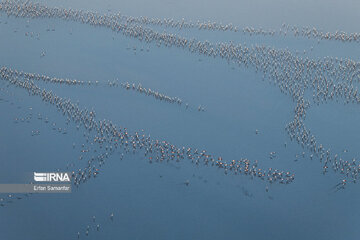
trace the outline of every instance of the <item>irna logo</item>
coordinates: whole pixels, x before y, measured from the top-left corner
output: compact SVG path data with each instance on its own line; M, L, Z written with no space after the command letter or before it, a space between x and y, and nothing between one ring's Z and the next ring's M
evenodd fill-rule
M68 173L40 173L34 172L34 180L37 182L70 182L70 178Z

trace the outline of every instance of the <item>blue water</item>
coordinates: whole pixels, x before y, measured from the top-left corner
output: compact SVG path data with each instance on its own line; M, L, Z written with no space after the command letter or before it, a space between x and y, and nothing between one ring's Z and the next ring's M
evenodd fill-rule
M189 109L166 103L120 88L85 86L67 86L39 83L44 88L96 111L98 119L106 119L133 132L143 130L154 138L166 140L179 146L191 146L228 159L246 158L259 161L259 165L264 168L272 167L296 173L295 181L288 185L273 184L243 176L224 175L223 171L211 167L199 166L186 162L166 164L149 164L142 154L126 155L122 161L117 153L108 158L98 177L82 185L70 194L40 194L13 201L0 209L0 240L31 239L77 239L77 232L81 233L80 239L152 239L156 240L179 239L299 239L358 240L360 213L358 202L360 192L357 184L350 184L342 191L335 192L330 189L342 179L337 173L322 174L322 165L317 158L310 160L307 150L304 157L295 157L305 151L295 142L291 142L284 128L293 118L294 101L251 69L240 68L223 60L209 58L175 48L159 47L122 36L106 29L52 19L18 19L0 14L0 64L16 69L52 76L104 83L114 80L134 82L170 95L180 97L194 107ZM25 90L0 83L0 106L0 183L24 183L34 171L66 170L66 164L75 164L75 169L85 166L86 160L79 160L81 144L85 143L82 130L78 131L73 123L67 125L66 120L54 107L44 103L37 97L29 96ZM359 3L347 0L342 4L324 1L315 4L308 1L277 2L258 1L243 5L237 1L216 2L208 3L204 1L155 1L150 9L148 1L126 1L122 3L111 1L72 2L63 0L47 2L49 6L56 6L118 11L128 15L166 17L214 20L242 25L276 28L284 21L291 24L317 26L326 30L360 31L354 21L358 16ZM307 112L306 124L323 144L338 152L349 151L341 155L349 160L360 155L358 129L360 122L358 106L332 102L323 105L313 106ZM314 58L329 56L347 57L359 61L359 44L310 40L290 37L253 37L228 33L185 30L182 35L215 41L235 41L249 45L259 43L292 51L314 48L307 56ZM66 135L52 130L51 123L68 130ZM29 113L33 114L32 120L14 123L14 119L26 117ZM25 36L25 32L39 33L39 40ZM37 119L38 113L49 118L49 124ZM96 232L92 218L93 214L101 227ZM199 112L195 109L199 105L205 106L206 112ZM40 136L31 136L32 130L40 130ZM270 160L269 153L276 151L276 158ZM91 228L88 236L84 236L88 224ZM47 32L48 25L56 30ZM126 49L136 46L136 52ZM114 221L108 217L114 212ZM189 179L189 186L182 184ZM40 58L42 50L47 54Z

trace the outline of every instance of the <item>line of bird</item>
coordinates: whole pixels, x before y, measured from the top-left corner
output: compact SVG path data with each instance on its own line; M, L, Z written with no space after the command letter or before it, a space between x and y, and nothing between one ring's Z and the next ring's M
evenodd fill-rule
M65 78L61 78L53 77L42 74L36 73L32 73L20 71L5 66L1 66L1 71L7 74L11 75L15 77L22 77L30 80L37 81L41 81L47 83L60 84L70 86L98 86L117 87L119 86L127 90L132 90L141 94L152 97L160 101L173 104L180 106L185 106L186 109L193 108L188 102L184 104L182 99L178 97L173 97L150 88L143 87L141 83L136 84L127 82L119 82L119 80L109 81L105 83L97 81L87 81ZM205 108L200 104L196 109L200 112L205 111Z
M77 10L71 9L51 8L41 4L28 1L6 0L0 3L0 10L5 11L8 15L27 16L38 17L46 16L47 17L52 17L56 15L68 18L70 15L77 14L91 15L94 19L99 19L102 21L116 21L128 25L160 26L165 28L184 29L191 29L217 31L226 32L224 31L237 32L251 36L255 35L268 36L284 36L291 35L298 38L299 36L310 39L325 40L333 40L343 42L360 42L360 33L349 33L338 30L334 32L326 32L316 28L317 27L303 26L294 26L284 23L282 25L278 30L257 28L247 26L243 27L237 26L231 23L225 24L213 21L198 21L185 20L183 17L181 20L176 20L172 18L158 18L142 16L137 17L133 16L128 16L120 13L112 14L103 14L96 12Z
M78 171L73 171L74 184L77 186L88 179L97 174L96 167L92 164L97 161L101 162L117 149L118 150L122 149L123 153L131 153L142 152L149 163L158 162L172 162L189 161L197 166L202 165L216 167L223 170L225 174L231 173L236 174L247 175L252 178L256 177L270 183L278 182L284 184L291 183L294 179L294 174L271 168L267 169L259 168L256 160L254 163L244 157L239 160L224 161L221 157L217 157L209 154L204 150L201 151L195 148L189 147L178 147L166 141L153 139L143 133L136 132L132 134L125 128L120 128L108 120L98 121L95 118L95 111L80 108L77 104L72 103L69 99L64 99L49 91L40 88L32 81L26 78L13 77L0 69L0 78L15 86L23 88L28 91L30 95L41 97L43 101L56 106L59 111L74 122L82 126L88 132L92 134L93 142L99 144L101 148L105 142L108 151L99 158L93 158L88 161L88 166Z
M186 49L191 52L210 57L218 57L245 67L253 69L257 72L262 72L264 77L279 87L282 93L289 95L296 104L294 121L285 128L293 140L295 132L302 135L295 137L301 145L311 144L310 150L314 148L315 137L311 138L311 142L302 141L308 135L304 128L304 121L307 109L310 105L310 101L305 99L306 93L312 90L313 103L318 104L334 100L343 99L345 103L360 103L360 98L357 86L360 79L360 63L352 60L327 57L320 59L312 59L296 56L286 49L276 49L260 45L256 45L249 48L244 45L223 42L213 43L206 41L199 41L195 39L188 39L169 33L159 33L149 28L145 28L140 24L128 24L118 20L116 16L103 15L92 12L70 9L50 8L42 5L29 3L23 4L16 4L12 1L6 1L1 8L9 15L32 18L56 18L75 21L96 26L103 26L122 33L126 36L148 43L155 43L160 46L175 47ZM351 174L357 178L358 164L353 160ZM339 171L349 176L349 172Z

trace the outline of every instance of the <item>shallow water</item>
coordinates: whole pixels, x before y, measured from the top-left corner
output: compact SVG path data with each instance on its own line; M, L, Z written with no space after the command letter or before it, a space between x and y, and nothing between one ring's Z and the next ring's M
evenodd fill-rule
M356 239L360 232L358 225L360 211L356 206L360 195L358 184L348 184L344 190L336 191L331 188L343 178L337 173L322 174L322 165L316 157L310 159L311 153L289 138L285 130L286 124L293 120L295 102L253 69L240 67L221 59L202 56L177 48L158 47L113 32L107 29L54 19L28 19L9 17L0 13L0 65L20 70L53 76L88 81L99 81L99 86L70 86L38 82L39 86L96 111L97 119L107 119L119 126L128 128L131 133L143 130L154 138L168 141L179 146L192 146L225 159L247 158L253 161L257 159L263 169L271 167L295 173L295 181L289 184L271 184L248 176L228 174L214 167L198 166L186 161L178 163L150 163L142 154L126 154L122 161L117 151L107 159L98 176L77 188L70 194L35 194L16 199L0 208L0 239L76 239L79 231L81 239L308 239ZM80 153L83 142L87 147L82 128L78 131L75 123L66 124L66 118L52 106L43 102L39 97L31 96L24 90L0 82L0 183L22 183L31 178L34 171L67 171L66 166L71 163L70 171L85 167L87 159L95 153ZM206 19L245 25L278 28L284 20L289 24L318 26L323 29L360 32L352 20L357 17L356 4L346 0L338 14L334 9L318 4L312 5L295 1L293 6L280 10L281 0L270 5L264 1L243 6L237 2L214 2L205 8L203 0L192 4L188 2L156 1L149 7L149 2L118 2L110 1L73 2L63 1L45 1L48 6L74 7L78 9L119 10L127 15ZM332 101L322 105L312 104L307 113L306 124L317 136L317 140L349 160L360 155L356 131L359 124L358 105ZM276 48L287 48L292 52L299 50L301 55L317 58L335 56L359 60L359 43L342 43L289 37L252 37L239 34L190 30L181 31L168 29L182 35L210 41L231 41L252 44L263 44ZM141 83L145 87L179 97L190 105L190 109L161 101L118 87L108 87L107 82L117 80L121 82ZM329 13L344 16L338 21L323 21ZM51 129L54 122L57 128L66 128L67 134ZM320 14L301 19L304 13L316 13ZM312 46L314 50L303 55L302 51ZM38 114L49 119L48 123L38 118ZM196 111L199 104L205 108L204 112ZM295 6L300 6L299 12L293 15ZM265 12L273 12L270 18L265 16ZM276 152L276 157L270 158L270 152ZM89 236L84 235L89 224ZM39 131L39 135L33 136L32 131ZM100 224L100 231L96 231L96 224ZM110 213L114 213L114 220L110 219ZM32 119L25 120L32 112ZM33 32L34 37L24 35ZM45 31L52 27L56 31Z

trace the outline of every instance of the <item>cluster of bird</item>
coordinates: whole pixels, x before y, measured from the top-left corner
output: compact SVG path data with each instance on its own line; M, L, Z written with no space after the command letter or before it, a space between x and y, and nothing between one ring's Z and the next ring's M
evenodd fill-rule
M180 21L168 18L161 19L159 18L151 18L144 16L136 17L123 15L120 13L113 15L118 18L119 21L125 22L128 24L136 24L167 27L181 29L185 28L190 29L206 30L219 31L228 31L239 32L245 34L254 35L271 36L280 35L287 36L289 33L296 37L299 36L321 40L335 40L345 42L360 42L360 33L347 33L343 31L329 32L325 32L320 30L315 27L304 26L302 27L292 26L288 24L283 23L279 30L267 30L260 28L249 27L247 26L242 28L238 26L234 26L232 23L224 24L212 21L199 21L194 22L190 21L186 21L184 18Z
M334 172L338 172L344 176L340 183L336 187L337 191L346 187L348 177L355 184L359 176L360 170L360 165L354 157L352 160L345 160L338 156L338 154L332 154L330 149L326 149L322 144L316 142L316 138L311 132L304 124L305 116L305 110L307 106L303 99L299 99L296 107L295 112L294 120L288 124L285 128L289 135L291 140L295 140L304 148L308 149L312 153L310 157L313 158L313 154L318 157L323 164L323 174L327 173L330 167Z
M4 195L0 197L0 205L1 207L5 207L5 206L14 202L14 201L18 201L28 197L32 195L32 193L25 193L23 194L15 194L17 195L11 194L1 194Z
M82 81L74 79L52 77L42 74L35 73L31 73L20 71L3 66L2 69L3 72L7 72L12 75L19 77L23 77L29 80L42 81L48 83L54 83L70 85L74 86L75 85L82 85L80 86L88 85L97 86L102 85L97 81ZM175 97L171 97L167 95L151 89L152 88L144 88L141 84L135 85L135 83L130 83L126 82L124 83L120 83L121 87L127 90L133 90L146 95L147 96L151 96L158 100L170 103L175 103L182 106L183 102L181 98ZM107 81L107 85L111 87L116 87L119 85L117 81ZM206 110L203 107L199 106L198 110L202 111ZM186 109L189 108L189 104L187 102L185 105Z
M167 102L172 103L176 103L179 105L183 104L182 103L182 101L180 98L176 97L171 97L169 96L150 89L151 88L145 88L139 83L136 87L136 84L134 83L130 84L132 83L124 82L126 83L121 83L121 87L122 87L128 90L132 90L145 94L145 95L154 97L156 99Z
M170 103L174 103L180 106L184 105L183 104L183 100L177 97L172 97L149 88L144 88L140 83L138 84L125 82L120 84L124 89L129 90L137 91L138 92L146 95L147 96L151 96L158 100L163 101ZM204 112L205 108L201 105L200 105L196 109L200 112ZM191 107L189 103L185 103L185 108L188 109Z
M34 73L30 73L21 71L4 66L0 70L14 76L26 78L26 79L36 81L41 81L47 83L66 84L64 85L74 86L78 85L83 86L98 86L102 84L98 81L82 81L74 79L62 78L51 77L43 74ZM144 88L140 83L138 84L125 82L120 84L121 87L127 90L133 90L140 93L144 94L147 96L151 96L156 99L162 101L169 103L174 103L178 105L183 105L183 101L178 97L172 97L149 88ZM108 81L106 85L110 87L118 87L119 85L118 81ZM198 108L198 111L205 111L205 108L200 105ZM187 109L189 108L189 104L185 102L185 108Z
M40 88L32 81L26 78L20 78L10 73L2 68L0 71L0 78L5 81L13 85L26 89L32 95L41 97L43 101L54 105L64 115L76 123L82 126L89 132L93 134L93 141L101 147L105 142L107 145L107 152L99 158L93 158L88 161L88 166L84 169L80 169L77 173L73 172L75 186L85 181L98 172L91 163L94 161L101 161L112 153L116 149L125 153L130 153L143 152L150 163L157 162L178 162L187 160L196 165L200 165L213 166L223 170L225 174L231 173L238 174L247 175L261 179L270 183L278 182L284 184L291 183L294 179L294 174L271 168L267 169L262 169L258 167L257 161L251 163L249 159L232 160L228 162L223 160L222 157L216 157L206 152L205 150L201 151L195 148L187 147L178 147L166 141L152 139L144 134L140 135L137 131L133 134L129 133L127 129L118 127L110 121L97 121L95 118L95 111L81 110L78 105L73 103L68 99L62 99L53 93Z
M360 42L360 33L347 33L343 31L327 32L321 30L314 27L305 26L301 27L293 26L284 23L278 30L265 30L261 28L247 27L249 26L243 27L236 26L231 23L225 24L212 21L189 21L184 19L178 20L167 18L152 18L144 16L137 17L124 15L120 13L114 14L99 14L101 13L69 9L51 8L35 3L12 0L6 0L0 4L0 10L4 11L9 15L14 15L24 17L58 17L76 20L80 20L83 22L98 25L107 24L110 28L111 22L121 23L122 25L131 26L156 26L173 28L178 29L194 29L203 30L239 32L244 34L268 36L280 35L287 36L287 34L291 34L296 37L300 36L303 37L321 40L333 40L345 42Z
M88 225L87 226L84 234L86 235L84 236L89 236L89 235L91 232L91 230L99 232L101 228L101 226L97 219L95 215L93 216L92 217L92 223ZM114 220L114 213L111 213L109 216L110 221L113 222ZM80 239L81 237L81 231L77 232L77 238Z
M157 20L145 18L135 18L118 15L107 15L94 12L69 9L53 8L29 2L5 1L0 4L0 10L11 16L31 18L54 18L74 21L95 26L102 26L130 37L148 43L183 49L208 57L221 58L229 62L260 72L272 83L278 86L282 93L289 95L296 105L294 119L286 126L286 130L291 138L314 153L321 161L325 161L324 168L326 172L331 162L332 169L356 181L360 165L355 161L345 161L334 156L320 144L316 142L315 138L305 126L306 111L312 103L316 104L325 103L329 101L343 99L345 104L354 103L360 103L360 98L357 86L360 79L360 63L350 59L343 59L328 57L321 59L312 59L295 55L287 50L276 49L262 45L247 47L246 45L220 42L214 43L181 37L171 33L164 32L160 33L143 25L164 25L168 27L192 27L219 30L233 30L238 29L230 25L195 23L181 23L171 20ZM2 78L13 84L27 89L31 94L41 96L44 101L52 103L73 120L80 123L88 130L95 130L97 139L111 143L115 147L122 147L126 152L144 149L145 155L150 154L148 162L159 161L167 161L187 159L196 164L202 163L223 168L225 172L243 173L262 178L270 182L277 180L282 183L289 183L294 179L293 174L271 169L267 170L258 169L256 164L250 164L249 160L245 159L224 163L220 157L216 158L203 151L198 151L191 148L179 148L164 141L152 140L146 136L131 135L125 130L120 130L110 122L95 122L92 112L80 110L78 106L51 93L40 89L33 83L34 77L29 78L3 68L0 72ZM347 34L342 32L330 33L324 33L316 29L291 27L283 25L281 32L292 31L297 35L325 39L332 39L344 41L358 41L360 34ZM264 32L249 28L245 28L244 32L255 34L262 34ZM312 90L312 99L306 99L306 93ZM74 84L84 84L81 81Z

